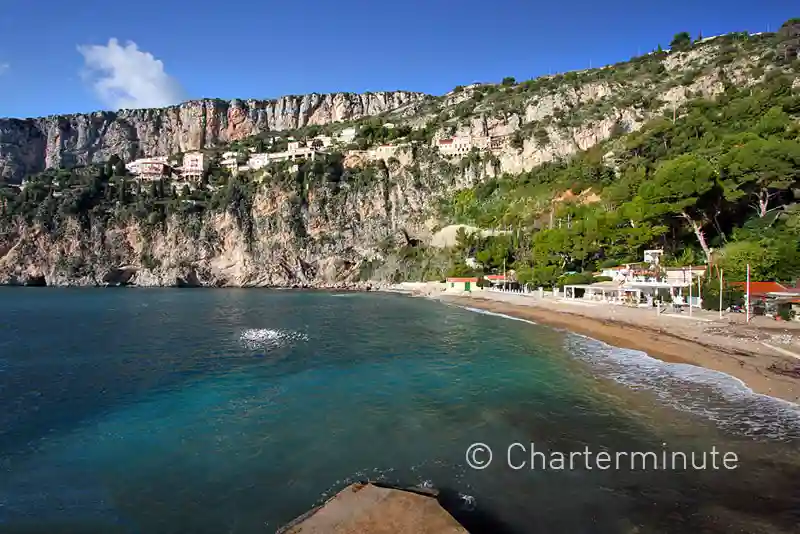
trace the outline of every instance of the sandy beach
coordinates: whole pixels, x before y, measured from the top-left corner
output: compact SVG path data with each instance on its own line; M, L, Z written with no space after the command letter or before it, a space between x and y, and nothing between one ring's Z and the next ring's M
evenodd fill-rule
M613 306L600 306L578 303L568 303L549 298L542 299L520 294L487 291L470 295L430 294L424 295L453 304L483 309L529 320L545 325L565 329L597 339L615 346L643 351L651 356L668 362L691 364L723 372L739 379L756 392L800 404L800 358L794 355L800 355L800 324L793 324L761 321L757 324L744 324L741 317L732 315L719 320L714 314L699 312L692 318L681 316L657 315L655 311Z

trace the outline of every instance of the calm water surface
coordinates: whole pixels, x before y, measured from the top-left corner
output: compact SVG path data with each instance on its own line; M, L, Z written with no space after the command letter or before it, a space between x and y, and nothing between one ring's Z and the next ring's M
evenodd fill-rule
M443 489L447 507L476 532L611 533L800 532L800 417L795 407L752 394L732 379L686 366L670 366L575 335L423 300L391 295L235 290L81 290L0 288L0 532L269 533L353 481L369 479L406 485L428 484ZM504 451L514 441L542 451L704 451L712 448L738 453L738 470L563 471L507 468ZM472 442L484 442L495 450L494 463L480 472L466 466L465 451Z

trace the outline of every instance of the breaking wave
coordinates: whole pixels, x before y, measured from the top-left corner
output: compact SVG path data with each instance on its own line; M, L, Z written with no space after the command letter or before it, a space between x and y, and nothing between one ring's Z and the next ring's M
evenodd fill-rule
M299 341L308 341L308 336L302 333L286 330L262 329L247 329L241 333L240 339L245 346L249 349L254 349L275 348Z
M482 309L463 306L457 306L463 309L476 313L508 319L522 322L535 325L538 324L533 321L504 314L490 311Z
M650 390L663 402L678 409L707 417L725 430L748 436L780 440L800 439L800 405L754 392L736 377L717 371L689 364L671 363L653 358L641 351L618 348L589 337L571 333L566 336L565 345L571 354L589 363L603 375L631 388Z
M651 391L664 403L678 409L706 417L723 429L741 435L778 440L789 440L800 439L800 405L754 392L739 379L725 373L693 365L666 362L650 357L646 352L615 347L598 340L561 329L556 329L566 332L565 347L572 355L590 364L604 376L633 389L642 389ZM472 312L535 324L531 321L503 314L475 308L458 306Z

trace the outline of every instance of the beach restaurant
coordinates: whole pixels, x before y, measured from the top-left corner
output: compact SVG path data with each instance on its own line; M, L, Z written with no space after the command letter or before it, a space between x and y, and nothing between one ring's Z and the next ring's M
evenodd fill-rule
M607 281L590 284L586 284L564 285L564 298L569 300L582 299L594 301L611 302L617 303L630 302L638 303L641 299L642 290L628 287L618 282Z
M641 303L651 307L654 300L665 299L669 295L670 299L683 305L688 305L688 293L689 283L665 281L633 281L629 282L613 281L605 281L591 284L575 285L564 285L564 298L571 300L579 299L620 304L625 303L638 305ZM691 307L700 307L701 303L699 295L692 295L691 302Z

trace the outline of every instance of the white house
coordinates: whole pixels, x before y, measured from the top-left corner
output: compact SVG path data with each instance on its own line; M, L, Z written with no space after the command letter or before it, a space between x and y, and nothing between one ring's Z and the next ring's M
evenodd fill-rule
M463 156L467 154L474 148L481 150L489 148L491 140L488 136L458 136L445 139L440 139L438 143L438 148L440 153L445 156Z
M144 158L138 159L126 164L126 169L132 174L143 179L154 180L170 175L172 168L167 164L168 156L160 156L158 157Z
M319 152L318 150L305 146L301 141L293 141L288 143L288 148L285 152L267 153L262 153L252 154L248 161L249 168L254 169L262 168L273 162L306 159L314 159Z
M337 138L339 143L346 144L352 143L356 136L357 131L355 127L344 128L338 135Z
M204 175L210 164L210 160L206 155L201 152L192 152L184 154L182 167L178 169L183 177L199 180Z
M254 153L256 154L251 154L247 161L247 165L250 169L255 170L265 167L271 162L271 158L274 154L264 153Z
M396 145L385 144L374 148L369 151L369 155L370 159L377 160L386 160L394 156L397 152L400 147Z
M478 291L483 289L477 286L478 281L478 277L452 277L446 279L446 286L445 291L448 292L457 292L455 293Z

